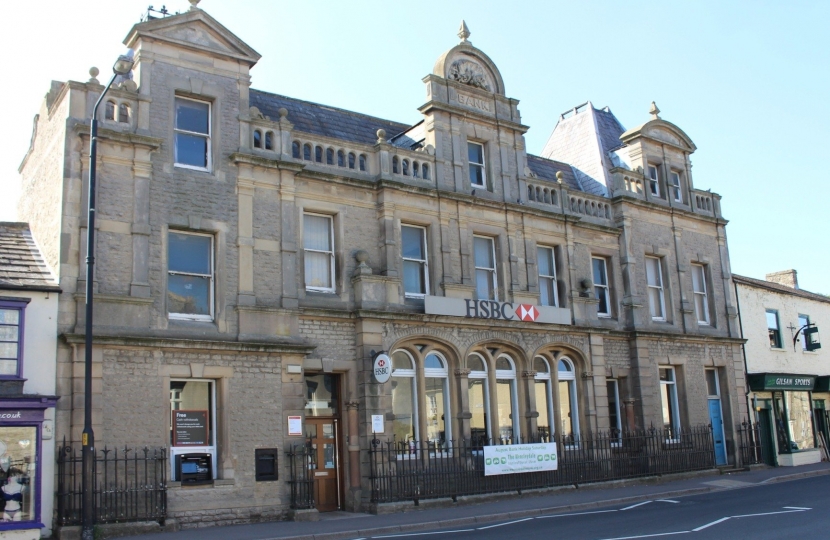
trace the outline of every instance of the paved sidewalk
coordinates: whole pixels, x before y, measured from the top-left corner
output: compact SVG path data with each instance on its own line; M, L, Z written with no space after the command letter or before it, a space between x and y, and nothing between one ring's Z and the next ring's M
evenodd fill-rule
M474 524L560 512L567 512L637 502L659 498L676 497L732 489L748 488L757 485L821 475L830 475L830 462L796 467L780 467L719 475L715 473L677 479L664 478L590 485L560 489L543 495L504 496L498 500L472 504L456 504L448 502L432 508L418 509L413 505L410 511L379 515L343 513L322 514L319 522L278 522L193 529L176 532L129 537L162 540L289 540L337 540Z

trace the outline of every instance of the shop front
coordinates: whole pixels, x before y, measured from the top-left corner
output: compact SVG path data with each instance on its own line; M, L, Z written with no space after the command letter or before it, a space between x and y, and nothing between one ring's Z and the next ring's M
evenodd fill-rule
M755 421L759 424L762 441L766 441L775 458L774 463L780 466L797 466L821 461L821 451L819 447L821 434L818 428L827 424L816 421L814 393L817 389L817 381L827 378L808 375L773 373L749 374L748 379L756 414Z

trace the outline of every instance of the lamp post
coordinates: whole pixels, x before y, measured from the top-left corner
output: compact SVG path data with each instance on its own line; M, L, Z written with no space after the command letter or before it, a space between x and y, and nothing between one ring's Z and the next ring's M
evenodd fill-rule
M117 77L126 75L132 70L134 63L131 55L121 55L113 66L113 75L93 107L90 128L89 177L87 235L85 314L84 426L82 434L82 465L83 469L82 480L82 540L93 540L94 512L94 495L93 491L95 450L94 445L94 433L92 427L92 410L91 406L92 394L92 346L93 312L94 252L95 243L94 236L96 163L97 145L97 110L103 99Z

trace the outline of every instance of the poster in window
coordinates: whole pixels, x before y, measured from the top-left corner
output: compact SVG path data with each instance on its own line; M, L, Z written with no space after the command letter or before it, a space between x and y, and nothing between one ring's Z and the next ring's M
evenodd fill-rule
M35 468L36 462L37 428L29 426L2 426L0 430L0 503L2 510L0 521L5 522L31 521L35 519L34 510Z
M175 410L173 413L173 446L209 446L210 442L209 437L208 410Z

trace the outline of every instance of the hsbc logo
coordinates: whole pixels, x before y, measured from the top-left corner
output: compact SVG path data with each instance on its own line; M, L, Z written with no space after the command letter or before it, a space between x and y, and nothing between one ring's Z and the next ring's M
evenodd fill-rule
M528 322L535 322L540 314L538 310L535 306L528 304L520 304L518 308L514 311L520 320Z

